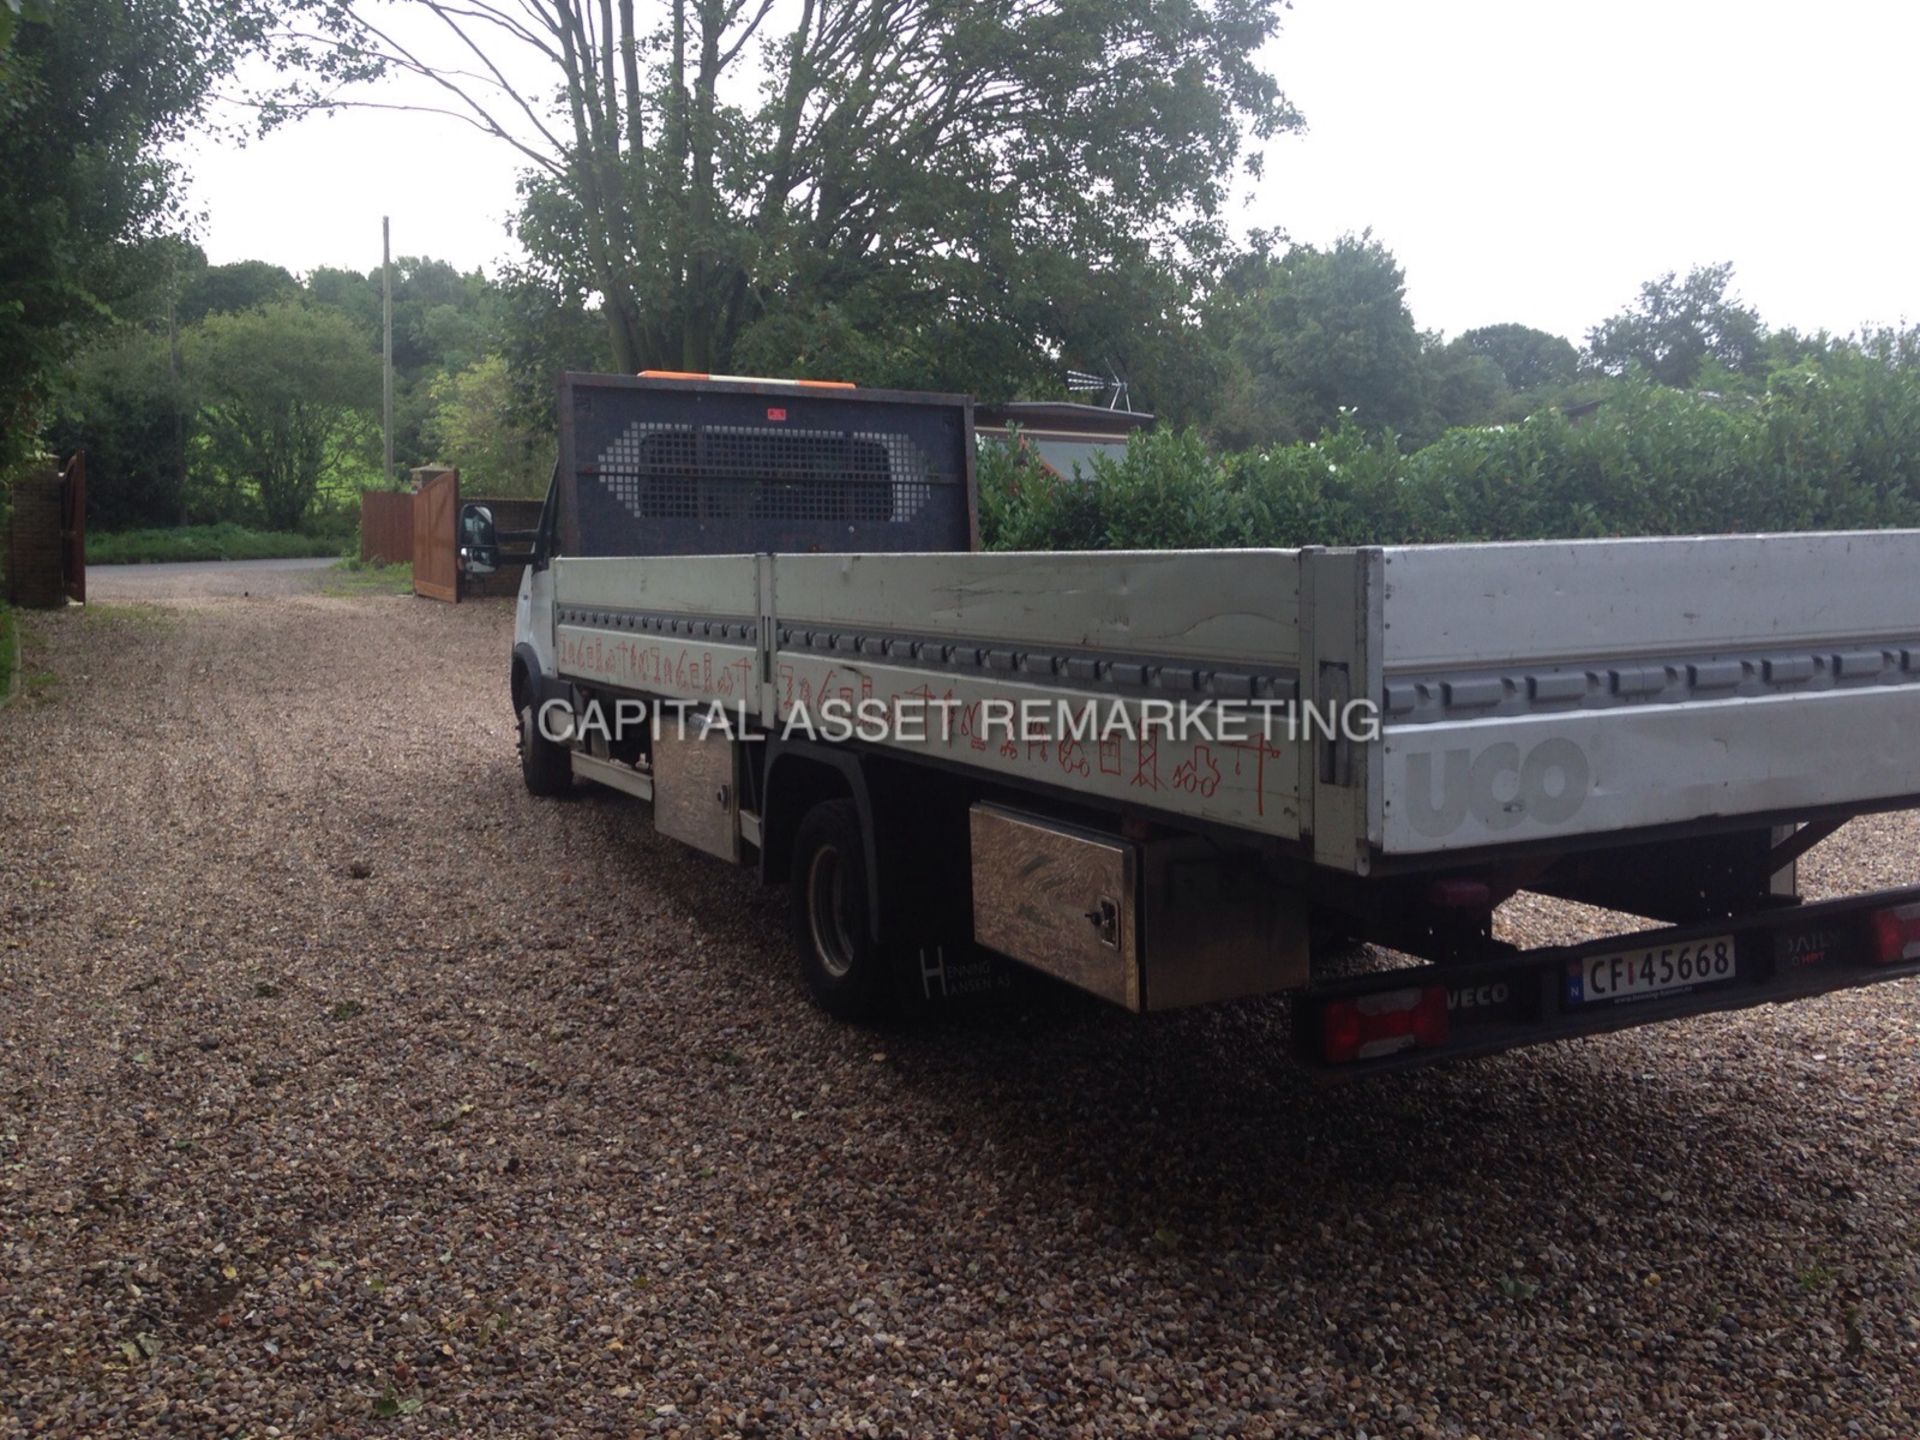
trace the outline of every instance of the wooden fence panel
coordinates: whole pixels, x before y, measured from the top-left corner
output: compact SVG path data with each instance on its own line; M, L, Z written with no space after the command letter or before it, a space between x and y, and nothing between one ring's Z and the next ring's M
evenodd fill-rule
M413 495L402 492L363 491L361 497L361 540L360 557L363 563L410 564L413 557Z

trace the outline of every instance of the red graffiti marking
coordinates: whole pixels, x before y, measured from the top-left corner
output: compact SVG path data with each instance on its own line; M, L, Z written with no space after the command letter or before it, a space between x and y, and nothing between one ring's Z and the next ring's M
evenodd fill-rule
M982 732L979 715L981 702L977 700L964 705L961 713L960 730L961 734L967 737L971 748L976 751L984 751L988 749L988 740Z
M1158 764L1158 740L1156 736L1144 735L1136 739L1135 748L1136 753L1135 772L1130 782L1131 786L1156 791L1161 788Z
M1249 753L1255 757L1256 780L1255 785L1256 813L1264 817L1265 785L1268 759L1280 757L1283 752L1275 746L1262 734L1249 742L1231 744L1229 748L1238 752ZM1238 776L1240 761L1236 755L1235 768Z
M1221 780L1221 771L1214 759L1209 745L1199 744L1194 747L1191 757L1176 767L1172 783L1174 788L1210 799L1218 790Z

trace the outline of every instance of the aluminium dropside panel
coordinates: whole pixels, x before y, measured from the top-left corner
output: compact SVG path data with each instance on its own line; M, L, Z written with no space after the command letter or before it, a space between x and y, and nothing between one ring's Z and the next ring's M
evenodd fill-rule
M1299 696L1302 632L1298 551L776 556L773 561L772 701L781 720L832 697L846 703L918 701L923 713L946 720L917 739L892 732L879 743L978 769L999 783L1045 785L1287 839L1303 833L1302 746L1282 734L1266 741L1253 702L1282 707ZM1094 713L1103 724L1123 714L1104 734L1031 739L992 723L993 707L1017 707L1028 700ZM1247 735L1146 733L1150 705L1203 705L1216 698L1249 702Z
M1920 532L1894 531L1388 548L1384 564L1382 691L1385 703L1382 849L1412 855L1607 834L1738 816L1783 816L1920 796Z

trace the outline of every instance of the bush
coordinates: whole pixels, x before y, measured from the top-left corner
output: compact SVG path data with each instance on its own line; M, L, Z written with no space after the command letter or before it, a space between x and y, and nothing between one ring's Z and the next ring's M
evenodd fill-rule
M87 561L91 565L186 562L331 556L339 555L342 541L336 537L256 530L232 524L222 524L87 535Z
M1121 460L1096 459L1092 476L1062 481L1026 463L1009 447L984 447L980 468L983 543L995 549L1190 548L1455 542L1878 527L1920 524L1920 371L1900 336L1840 347L1775 375L1756 396L1680 392L1639 380L1614 383L1598 413L1576 424L1552 408L1513 425L1455 430L1403 457L1389 437L1368 435L1348 421L1320 440L1215 455L1191 431L1137 435Z

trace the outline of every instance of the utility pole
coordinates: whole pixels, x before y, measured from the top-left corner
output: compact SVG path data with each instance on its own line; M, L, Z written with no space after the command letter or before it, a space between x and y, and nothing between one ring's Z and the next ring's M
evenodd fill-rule
M178 492L178 524L187 524L188 500L186 443L180 370L180 352L176 310L178 283L178 253L172 259L167 302L169 391L173 410L175 463Z
M389 490L394 488L393 400L393 351L392 280L389 217L383 216L383 411L385 483Z

